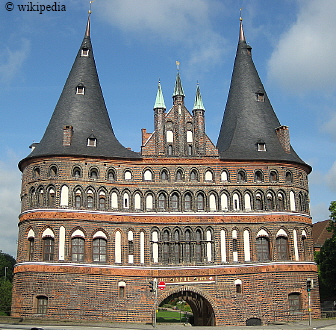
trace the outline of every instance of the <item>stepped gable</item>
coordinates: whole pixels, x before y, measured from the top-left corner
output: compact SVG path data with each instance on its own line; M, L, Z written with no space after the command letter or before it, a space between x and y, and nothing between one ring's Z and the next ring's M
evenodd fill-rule
M287 161L302 164L310 168L310 166L303 162L293 149L290 144L288 127L281 125L274 111L254 64L252 59L251 48L246 42L242 22L240 19L240 29L238 46L233 70L231 84L217 144L221 160L242 160Z
M32 158L48 156L79 156L113 158L121 158L134 159L141 158L140 154L132 151L122 146L115 136L107 110L103 96L96 68L90 36L90 16L88 20L84 38L66 82L45 133L40 143L38 143L28 157L22 161Z

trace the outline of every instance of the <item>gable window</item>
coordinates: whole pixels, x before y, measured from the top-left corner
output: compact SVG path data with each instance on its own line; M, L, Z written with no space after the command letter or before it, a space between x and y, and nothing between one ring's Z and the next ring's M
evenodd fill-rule
M151 171L148 169L144 172L143 177L144 181L151 181L153 180L153 176Z
M80 85L76 87L76 94L83 95L84 95L84 91L85 89L83 85Z
M287 183L292 183L293 181L293 177L291 172L289 171L287 171L285 177L286 184Z
M88 57L89 55L89 49L85 47L81 49L81 56L84 57Z
M73 175L76 179L77 178L81 177L81 171L79 167L75 167L73 170Z
M265 97L264 93L260 92L259 92L257 93L256 94L256 98L258 102L263 102L265 101Z
M108 175L107 176L109 181L114 181L116 180L115 171L112 169L111 168L108 172Z
M91 179L97 179L98 177L98 170L94 168L95 169L91 169L90 172L90 174L89 175Z
M124 172L124 179L127 180L131 180L132 179L132 175L131 171L127 170Z
M246 173L242 170L240 170L237 175L237 178L238 182L246 182Z
M260 151L266 151L266 144L262 142L258 142L260 143L257 143L257 150Z
M90 136L87 141L87 146L94 147L96 147L97 143L97 139L93 136Z
M258 169L255 173L255 182L262 182L263 180L263 175L261 171L259 170Z
M51 166L49 170L49 176L52 177L56 177L57 175L57 167L55 166Z
M271 171L270 174L270 182L277 182L278 180L277 173L275 171Z

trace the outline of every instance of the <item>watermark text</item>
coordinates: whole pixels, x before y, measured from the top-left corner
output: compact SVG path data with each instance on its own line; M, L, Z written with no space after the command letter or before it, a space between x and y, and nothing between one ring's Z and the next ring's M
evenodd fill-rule
M66 6L61 4L59 3L61 2L56 2L56 1L51 4L45 5L46 4L41 4L38 2L34 2L30 1L25 4L18 4L15 6L14 2L8 1L10 2L5 3L5 9L8 11L18 10L21 12L36 12L40 14L41 14L46 11L48 12L51 11L55 12L56 11L66 11Z

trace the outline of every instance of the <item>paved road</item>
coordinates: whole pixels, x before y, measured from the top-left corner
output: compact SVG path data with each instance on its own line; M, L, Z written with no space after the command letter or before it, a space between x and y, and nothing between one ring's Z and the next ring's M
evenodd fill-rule
M0 324L0 330L31 330L35 328L43 330L109 330L113 329L144 330L153 330L152 325L136 324L116 324L84 325L72 325L68 324L64 325L49 325L27 324ZM311 330L315 329L328 330L336 330L336 319L323 319L319 320L313 320L312 326L308 326L308 321L303 321L284 324L257 326L250 327L244 326L232 326L224 327L226 326L210 327L196 327L193 329L212 330ZM157 324L157 330L185 330L189 328L192 330L190 326L186 326L182 324Z

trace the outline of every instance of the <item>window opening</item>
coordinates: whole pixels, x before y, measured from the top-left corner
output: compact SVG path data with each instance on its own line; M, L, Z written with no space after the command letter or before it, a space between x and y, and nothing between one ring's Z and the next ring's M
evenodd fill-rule
M54 257L54 239L51 237L47 237L43 239L43 260L46 261L53 261Z
M48 298L44 296L38 296L37 299L37 314L39 314L43 315L47 314L48 304Z
M83 262L84 260L84 244L85 242L83 238L79 237L74 237L76 238L72 238L71 242L72 248L72 261L77 262Z
M101 238L97 238L93 240L93 261L96 262L102 262L100 263L106 262L107 258L107 242L105 239Z
M269 239L266 237L257 237L256 242L257 257L258 261L269 261L270 259L269 243Z

